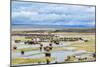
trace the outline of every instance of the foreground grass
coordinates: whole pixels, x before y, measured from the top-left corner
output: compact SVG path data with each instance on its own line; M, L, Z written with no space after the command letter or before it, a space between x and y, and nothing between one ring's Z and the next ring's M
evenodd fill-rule
M95 52L96 46L95 47L95 42L96 41L92 40L88 42L83 42L71 44L72 47L75 47L79 50L85 50L91 52Z
M12 59L12 65L23 64L29 64L34 63L32 64L36 63L38 64L39 63L46 63L46 57L41 57L43 58L18 58ZM51 61L55 60L55 59L51 57L51 58L48 59Z
M28 48L25 48L13 50L15 52L21 52L22 50L26 52L30 51L34 51L39 50L39 47L31 48L32 47ZM63 50L67 50L67 46L56 46L58 47L53 47L53 50L51 51ZM66 47L66 49L64 48L62 47Z
M32 47L28 48L25 48L13 50L14 52L18 52L22 51L22 50L26 52L27 51L32 51L39 50L39 47L31 48Z
M68 47L74 47L79 50L85 50L91 52L95 52L95 46L96 48L95 43L95 41L93 40L91 40L87 42L81 42L71 43L71 45L67 46L61 46L53 47L53 50L52 51L65 50L67 50ZM26 52L29 51L34 51L39 50L39 47L31 48L32 47L28 48L24 48L15 50L12 51L17 52L21 52L22 50Z

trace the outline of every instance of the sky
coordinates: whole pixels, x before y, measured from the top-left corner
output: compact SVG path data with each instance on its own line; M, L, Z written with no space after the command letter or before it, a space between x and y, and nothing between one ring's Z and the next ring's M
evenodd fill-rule
M95 27L95 7L93 6L84 6L76 5L60 4L55 4L47 3L31 2L24 2L16 1L12 1L12 23L13 27L15 25L35 25L39 26L37 25L50 26L59 26L74 27Z

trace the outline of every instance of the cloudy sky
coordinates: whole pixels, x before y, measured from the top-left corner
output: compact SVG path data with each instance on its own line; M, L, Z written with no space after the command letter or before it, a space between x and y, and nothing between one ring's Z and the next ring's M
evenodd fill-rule
M83 27L95 27L95 7L91 6L84 6L74 5L56 4L44 3L28 2L19 2L13 1L12 4L12 25L51 25L49 26L58 25L63 26L63 25L67 27L67 26L70 27L78 27L76 26L80 27L82 26Z

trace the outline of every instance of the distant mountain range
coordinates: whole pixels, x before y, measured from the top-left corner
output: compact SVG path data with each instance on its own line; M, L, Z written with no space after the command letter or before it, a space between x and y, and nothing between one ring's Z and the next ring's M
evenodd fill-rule
M95 27L87 26L78 25L80 26L76 25L77 26L71 26L67 25L69 26L65 25L28 25L24 24L26 25L14 24L16 25L12 25L12 28L13 30L16 29L19 31L38 31L36 32L41 31L47 31L60 32L83 32L92 33L93 32L94 34L95 30Z
M94 28L67 28L69 29L57 30L55 31L58 32L79 32L82 33L80 32L85 33L87 32L88 33L93 33L97 30Z
M15 28L57 28L61 29L64 28L62 29L67 28L95 28L95 26L87 25L38 25L26 24L12 24L12 27Z

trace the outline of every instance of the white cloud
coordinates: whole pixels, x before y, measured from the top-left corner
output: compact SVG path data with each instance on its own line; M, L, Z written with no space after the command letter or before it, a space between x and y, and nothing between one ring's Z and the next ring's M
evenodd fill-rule
M27 23L23 21L27 21L25 20L29 21L30 24L43 24L47 25L45 24L58 25L64 25L62 24L69 25L83 25L81 24L85 25L90 24L90 25L94 25L95 23L95 7L85 6L69 5L65 5L61 4L63 5L56 4L52 4L38 3L30 3L26 2L28 3L23 3L19 5L19 2L15 4L13 4L12 11L12 16L13 20L17 20L21 21L20 20L24 22L25 23ZM17 23L19 22L15 22L13 23ZM20 23L21 25L21 22Z

